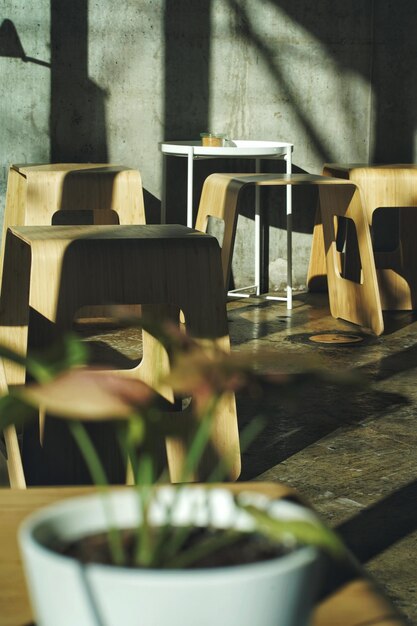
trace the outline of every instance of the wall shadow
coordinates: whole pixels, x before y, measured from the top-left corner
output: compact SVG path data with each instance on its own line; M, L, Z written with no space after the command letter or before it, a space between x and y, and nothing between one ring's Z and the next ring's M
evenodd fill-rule
M375 140L373 159L375 163L415 163L415 135L417 127L417 41L416 37L417 13L417 4L409 0L390 0L382 3L375 2L374 39L374 54L373 75L371 81L376 96L375 107Z
M105 92L88 77L88 0L51 0L51 96L50 119L50 154L51 162L89 162L106 163L108 159L105 110Z
M373 137L374 149L369 158L371 163L412 163L414 159L414 135L417 125L417 40L415 36L415 29L417 22L417 4L411 0L389 0L382 2L371 0L347 0L341 9L328 0L320 0L312 4L306 1L296 3L291 0L267 0L270 4L280 8L297 23L314 35L326 48L328 53L339 65L342 71L353 71L364 77L372 85L373 95L371 105L375 107L370 119L374 126ZM351 46L338 44L349 41L369 51L367 57L361 52L354 54ZM337 29L333 16L337 16L337 24L341 24L341 10L343 14L343 32ZM326 155L325 162L332 155Z
M0 57L8 57L25 59L26 55L14 24L10 19L4 19L1 24L0 29Z
M165 52L164 140L198 140L201 132L208 130L209 116L209 78L211 19L211 0L165 0L164 15ZM167 211L167 221L173 223L186 223L186 196L187 164L186 159L168 157L166 161ZM201 192L200 179L196 175L194 196L197 200Z
M319 135L306 112L302 110L298 101L298 97L290 83L286 78L281 68L280 64L276 59L275 49L270 46L263 36L256 31L251 22L249 14L244 5L237 0L226 0L234 14L239 26L237 31L240 38L249 43L255 48L264 65L268 68L272 79L283 93L281 94L291 106L294 113L298 121L305 131L309 142L313 147L317 154L321 156L323 162L327 161L332 159L328 149L323 143Z
M415 25L417 21L417 5L410 0L401 0L397 4L392 0L381 3L369 0L360 3L356 0L349 0L339 7L328 0L320 0L316 4L305 1L295 3L291 0L268 0L269 5L285 13L298 25L314 36L323 47L330 58L336 62L342 75L355 72L370 84L369 118L369 136L365 138L369 145L369 163L412 163L415 158L414 137L417 125L417 91L414 87L417 70L417 41L415 37ZM252 20L246 4L239 0L227 0L238 25L237 34L246 44L254 47L281 95L289 104L298 123L305 133L306 140L323 163L337 160L329 144L325 142L321 131L309 115L307 101L300 101L296 86L302 78L286 72L279 54L279 42L268 40ZM313 229L313 208L316 204L313 195L302 197L294 188L294 205L298 207L294 217L293 232L311 233ZM264 229L264 250L268 250L269 225L281 229L285 229L285 215L282 206L282 201L278 196L278 203L275 199L266 200L264 214L269 220ZM347 97L336 105L341 107L354 128L355 116ZM283 45L290 45L291 37ZM262 280L267 281L266 270ZM390 225L384 225L385 233Z

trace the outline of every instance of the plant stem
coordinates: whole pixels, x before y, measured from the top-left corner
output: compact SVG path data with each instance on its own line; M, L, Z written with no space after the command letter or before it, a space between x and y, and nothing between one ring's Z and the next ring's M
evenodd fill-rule
M73 436L83 456L95 485L100 488L103 494L108 494L108 480L103 465L85 428L80 422L70 421L69 426ZM125 562L125 557L122 540L121 533L114 523L114 517L113 512L109 498L105 497L102 501L108 522L108 533L109 547L113 560L116 565L123 565Z
M169 561L164 566L170 568L182 569L188 567L192 564L208 555L212 554L217 551L240 540L242 536L241 532L229 529L219 534L199 542L194 546L185 551L183 551L176 555Z
M194 471L201 459L210 437L214 412L219 399L215 397L210 402L204 414L200 420L197 430L193 438L185 460L184 467L180 482L187 482L191 480Z
M141 522L137 528L137 538L134 559L135 564L147 567L153 566L155 557L154 540L149 519L149 509L154 493L153 480L154 476L152 455L144 451L142 457L137 465L136 488L138 498L139 512L141 516Z

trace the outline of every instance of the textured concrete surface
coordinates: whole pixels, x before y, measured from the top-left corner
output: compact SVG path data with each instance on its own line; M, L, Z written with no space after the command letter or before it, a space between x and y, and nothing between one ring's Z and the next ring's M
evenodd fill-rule
M164 139L196 139L208 129L226 132L236 138L293 141L295 168L318 174L324 162L414 161L417 96L414 88L417 65L415 29L417 6L413 0L346 0L342 2L297 0L125 0L116 4L111 0L36 0L28 11L24 0L1 0L0 23L0 68L3 96L0 111L0 209L4 204L7 167L12 162L84 161L110 161L140 168L147 193L145 199L148 221L159 221L162 165L157 143ZM298 201L294 226L297 255L295 259L295 284L304 284L316 201L309 193ZM269 195L264 204L270 248L271 287L280 283L286 246L278 247L283 239L283 200ZM246 204L238 231L234 271L237 285L251 283L253 204ZM185 222L185 160L170 158L168 166L168 220ZM254 164L215 160L195 163L195 201L197 205L203 179L212 171L253 169ZM265 170L280 166L265 161ZM18 56L18 39L25 56Z
M365 386L355 391L330 384L301 388L295 398L281 399L279 392L252 403L240 398L239 413L242 427L258 413L266 416L266 428L244 453L242 479L282 481L294 486L310 501L329 523L338 529L359 560L375 577L413 625L417 620L417 571L415 565L417 542L417 516L415 504L417 494L415 417L417 409L417 394L415 382L417 367L416 321L412 314L384 315L388 333L379 338L363 336L363 342L344 346L313 344L309 339L312 333L335 332L357 332L356 327L330 318L325 297L298 296L293 312L289 312L280 304L238 301L230 312L231 334L236 348L248 347L256 350L271 346L283 360L291 354L318 355L333 372L352 370L360 374Z

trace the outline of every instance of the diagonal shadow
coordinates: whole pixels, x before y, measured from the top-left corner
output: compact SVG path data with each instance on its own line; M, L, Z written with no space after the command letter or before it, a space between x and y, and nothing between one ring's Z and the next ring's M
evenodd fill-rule
M405 537L417 530L417 509L415 505L417 497L417 480L406 485L375 504L362 511L356 516L341 524L337 529L341 534L345 542L361 563L365 563Z
M327 160L333 160L330 149L324 145L306 113L300 108L298 97L286 79L278 61L277 62L275 52L256 31L253 27L248 13L244 7L236 0L227 0L230 7L234 12L239 25L237 33L240 37L254 45L273 78L284 91L287 98L298 120L308 136L309 140L317 154L323 162Z
M371 418L375 419L406 405L408 401L399 394L371 390L359 393L328 384L320 384L301 380L291 396L285 397L279 389L270 389L262 397L260 412L260 399L242 399L238 394L237 402L240 425L243 431L245 426L253 421L253 416L261 413L265 426L261 433L244 452L242 456L242 471L240 480L250 480L270 469L340 428L347 427L365 422Z
M417 4L408 0L398 0L394 3L374 0L362 0L359 7L355 0L343 3L342 9L324 0L312 3L289 0L268 0L269 4L280 8L297 23L315 36L326 48L329 55L334 58L343 70L353 71L363 76L371 85L370 116L375 128L368 139L373 149L369 158L370 163L413 163L415 154L414 137L417 124L417 91L415 87L417 76L417 40L415 36L415 26L417 22ZM352 54L351 46L339 44L347 38L361 46L358 54ZM340 32L341 11L343 15L343 32ZM363 49L369 49L368 55L364 57Z
M417 345L413 345L400 351L391 353L386 356L371 363L369 363L359 368L361 372L370 377L375 382L387 380L393 376L413 370L417 368Z

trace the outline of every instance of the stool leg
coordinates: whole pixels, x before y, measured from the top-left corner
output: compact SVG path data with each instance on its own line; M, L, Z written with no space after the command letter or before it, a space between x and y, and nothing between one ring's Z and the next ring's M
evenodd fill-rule
M323 185L319 187L321 208L326 256L330 306L332 315L371 329L377 336L383 332L383 319L369 227L361 201L359 190L353 185ZM356 283L341 276L340 263L340 255L337 251L336 244L335 219L338 216L350 218L355 224L357 235L363 277L362 284Z
M194 338L201 340L208 350L214 345L228 353L230 346L224 293L218 283L218 277L221 273L220 261L217 246L212 246L207 252L209 256L209 262L202 263L198 273L204 282L206 298L202 293L202 300L196 299L185 304L181 307L184 313L187 329ZM236 407L234 394L224 393L221 397L212 417L212 428L210 442L193 479L198 480L206 480L219 465L224 464L228 467L225 472L227 478L234 480L239 476L241 467ZM186 434L183 439L172 439L168 441L167 450L169 462L171 479L174 483L181 480L181 476L184 458L197 427L196 419L193 413L192 404L182 415ZM197 283L192 291L197 293Z
M327 276L325 250L324 241L322 220L321 216L320 203L318 203L315 215L315 222L313 231L312 242L310 257L307 276L307 287L310 292L327 292Z
M26 484L21 455L16 429L13 424L5 429L3 434L6 448L7 458L7 466L10 486L11 488L26 489ZM3 361L0 361L0 393L4 396L8 391L8 387L5 374Z
M399 209L400 225L399 237L400 243L398 249L392 252L375 253L378 279L381 291L382 309L387 310L417 310L417 248L415 244L414 235L417 231L417 207L403 207ZM382 290L381 283L389 285L390 289Z
M31 249L8 232L6 236L4 262L0 301L0 343L25 357L27 350L29 315L29 299L31 264ZM4 366L6 380L8 385L24 384L26 375L24 367L6 360Z
M26 488L26 483L18 439L16 429L14 426L10 426L4 430L4 437L7 455L7 466L10 486L11 488L24 489Z
M30 257L30 250L25 246L20 245L16 239L7 233L3 248L5 252L2 285L0 300L0 343L25 356L27 349L29 314ZM12 425L5 429L4 434L7 456L7 464L10 486L11 488L26 489L26 483L19 443L15 426ZM24 384L26 375L25 368L9 361L0 361L0 394L6 394L10 384ZM20 286L16 290L16 283Z
M196 222L195 228L203 232L207 232L209 217L215 217L224 221L224 230L223 241L221 247L221 253L223 273L225 289L227 289L229 284L238 215L238 200L240 191L246 184L246 182L230 180L230 176L219 174L212 174L205 180L202 191Z
M26 183L26 179L12 167L9 167L6 196L4 215L0 265L0 276L1 278L4 260L5 248L8 227L16 224L23 223L26 201L27 192Z

